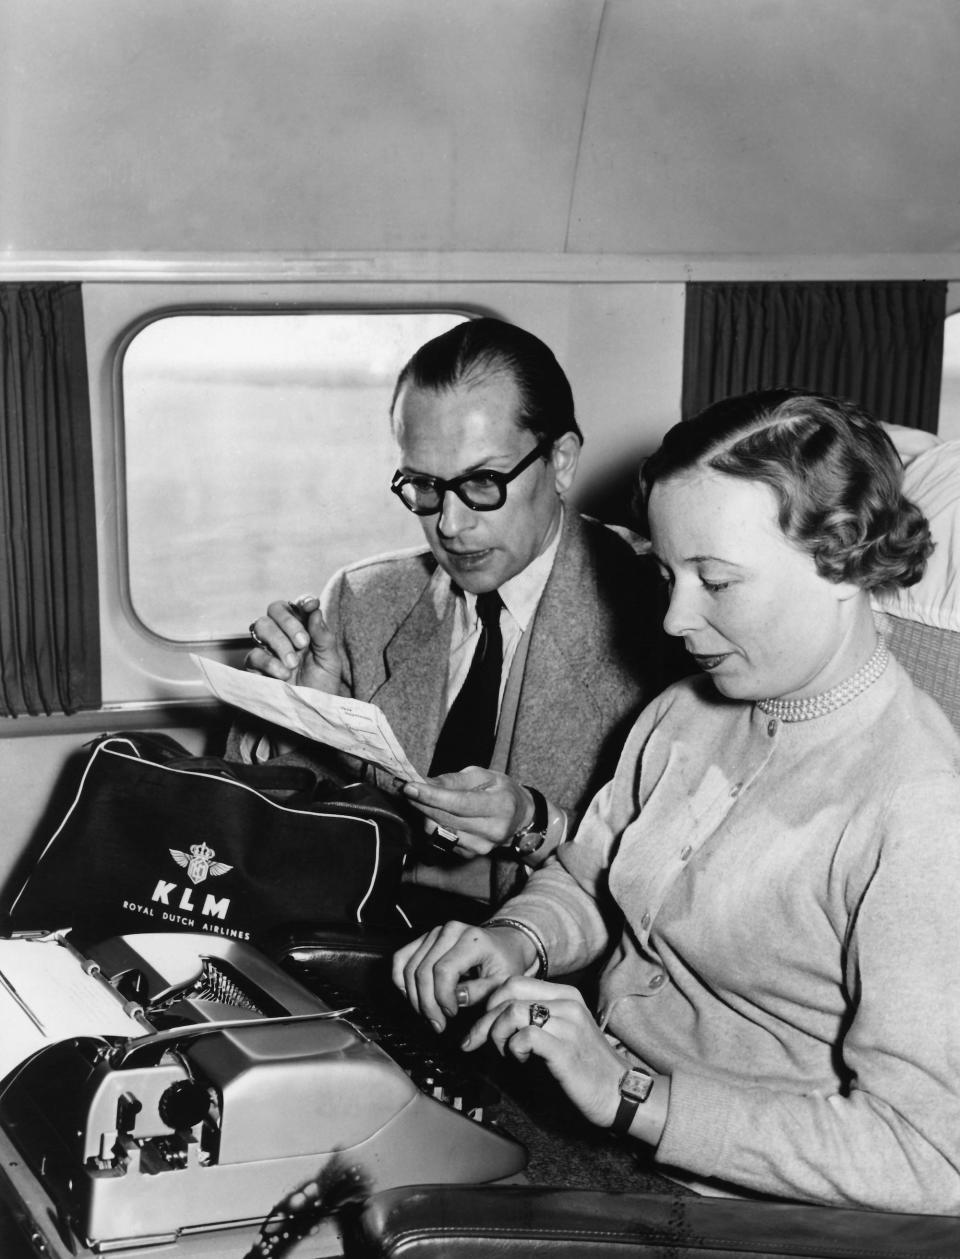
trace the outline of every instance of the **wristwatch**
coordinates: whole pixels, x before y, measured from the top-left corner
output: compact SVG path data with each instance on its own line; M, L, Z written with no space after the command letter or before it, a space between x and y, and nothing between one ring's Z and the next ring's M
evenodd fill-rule
M549 823L548 805L543 794L535 788L525 785L532 798L534 809L531 821L525 826L517 830L509 842L508 851L522 859L535 853L541 848L546 838L546 833Z
M621 1135L628 1134L639 1105L647 1101L653 1088L654 1077L644 1070L633 1068L625 1070L619 1084L620 1100L619 1105L610 1130Z

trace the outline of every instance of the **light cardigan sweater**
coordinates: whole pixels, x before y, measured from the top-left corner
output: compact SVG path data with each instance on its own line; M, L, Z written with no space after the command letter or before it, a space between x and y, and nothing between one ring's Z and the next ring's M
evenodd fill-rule
M575 837L500 913L527 923L543 938L554 977L610 953L601 984L600 1015L605 1028L650 1067L672 1076L669 1116L655 1157L663 1164L734 1187L796 1199L930 1213L960 1212L960 741L942 712L892 659L878 682L847 706L819 719L789 724L767 718L754 704L723 699L704 676L672 686L643 712L626 744L614 779L595 797Z

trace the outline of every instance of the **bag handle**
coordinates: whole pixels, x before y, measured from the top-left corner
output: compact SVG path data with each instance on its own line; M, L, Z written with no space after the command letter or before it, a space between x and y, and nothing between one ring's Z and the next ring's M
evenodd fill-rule
M170 768L192 772L211 774L236 781L262 792L274 791L302 795L306 801L312 800L319 778L309 767L293 765L250 764L229 761L213 756L195 756L168 763Z
M137 756L173 770L211 775L238 782L264 794L275 793L282 794L284 804L309 804L313 799L319 785L319 776L309 766L288 764L248 764L210 755L195 755L172 737L162 733L124 732L100 736L87 747L96 747L116 741L132 747Z

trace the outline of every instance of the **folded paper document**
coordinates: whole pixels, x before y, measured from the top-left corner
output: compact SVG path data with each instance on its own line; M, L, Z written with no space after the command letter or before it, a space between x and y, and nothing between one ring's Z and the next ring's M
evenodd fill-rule
M404 781L421 782L423 778L408 759L382 711L375 705L352 698L332 695L234 668L212 660L192 655L210 691L223 701L296 733L337 748L360 759L373 762Z

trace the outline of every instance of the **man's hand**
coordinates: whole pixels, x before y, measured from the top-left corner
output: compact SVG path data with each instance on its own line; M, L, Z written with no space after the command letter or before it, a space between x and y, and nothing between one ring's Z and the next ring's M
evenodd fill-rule
M513 975L521 975L534 960L532 946L523 933L509 927L484 928L453 921L434 928L402 948L393 957L392 980L406 995L413 1008L423 1015L439 1033L459 1010L475 1004Z
M320 610L319 599L312 595L306 595L291 603L277 601L270 604L265 615L251 623L250 631L257 644L244 659L245 668L277 679L308 687L331 694L345 694L343 663L334 634L327 625Z
M519 828L529 822L533 814L533 802L527 789L505 774L472 766L455 773L447 773L421 783L406 783L402 792L423 814L459 837L458 853L469 857L484 855L509 842Z

